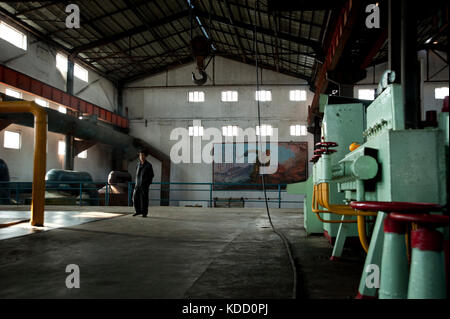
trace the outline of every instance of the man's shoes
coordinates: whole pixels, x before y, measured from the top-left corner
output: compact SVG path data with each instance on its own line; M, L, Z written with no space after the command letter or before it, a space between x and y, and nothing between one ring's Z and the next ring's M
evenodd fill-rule
M136 211L136 213L132 215L134 217L140 215L141 215L141 213L137 213Z
M143 218L146 218L148 216L146 215L142 215Z

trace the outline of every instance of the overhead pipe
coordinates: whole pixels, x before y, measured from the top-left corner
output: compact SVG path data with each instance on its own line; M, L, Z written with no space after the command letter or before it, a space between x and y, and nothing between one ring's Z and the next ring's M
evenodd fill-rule
M156 148L142 140L115 130L111 127L98 123L87 120L81 120L77 118L49 108L44 108L48 117L48 130L52 132L66 135L70 135L76 138L84 140L94 140L100 143L114 146L122 151L123 159L128 161L136 159L141 148L146 148L151 156L162 162L161 182L165 183L170 183L170 157ZM5 119L15 124L31 127L34 127L33 115L29 114L18 113L19 110L7 114L0 114L0 119ZM161 205L168 205L169 193L169 186L166 184L161 189Z

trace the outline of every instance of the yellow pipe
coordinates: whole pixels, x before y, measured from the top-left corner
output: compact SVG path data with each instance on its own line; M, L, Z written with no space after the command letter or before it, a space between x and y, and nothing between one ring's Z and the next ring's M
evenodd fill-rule
M375 212L365 212L351 209L350 207L343 205L330 205L328 201L329 195L329 190L328 183L323 183L318 185L314 185L313 190L312 206L312 210L316 215L321 222L328 223L353 223L357 222L358 229L358 233L361 244L366 253L368 252L369 244L367 237L366 231L366 227L365 216L375 216L378 214ZM329 221L325 220L321 217L319 213L332 213L336 214L343 215L357 216L357 220L337 221ZM319 205L329 210L326 211L317 209Z
M23 219L25 220L20 220L7 223L1 224L0 223L0 228L5 228L13 226L19 224L23 223L28 222L31 220L29 219Z
M366 233L366 229L365 216L376 216L378 212L366 212L355 210L347 206L343 205L330 205L328 201L329 195L329 188L328 183L324 183L319 185L321 189L322 195L323 200L324 198L324 207L330 210L334 210L338 211L341 215L350 215L357 216L358 232L359 238L362 246L366 253L368 252L369 243L367 237Z
M328 183L323 183L318 185L320 190L322 200L323 204L322 206L326 208L327 210L335 212L341 215L360 216L376 216L378 212L367 212L355 210L350 207L346 205L334 205L330 204L328 200L329 196L329 187Z
M343 220L345 221L337 220L325 220L321 218L320 213L333 213L334 215L334 212L326 211L318 209L318 205L319 205L317 200L317 185L313 185L312 207L312 210L316 215L319 220L324 223L336 224L345 223L356 223L356 221L352 220Z
M367 237L366 231L366 227L365 216L357 216L357 222L359 238L362 246L366 253L368 252L369 244Z
M35 139L34 144L34 154L33 177L32 190L31 213L31 217L30 224L33 226L44 226L45 185L46 159L47 126L47 113L43 107L37 105L36 103L28 101L19 101L17 102L0 102L0 113L32 113L34 116Z

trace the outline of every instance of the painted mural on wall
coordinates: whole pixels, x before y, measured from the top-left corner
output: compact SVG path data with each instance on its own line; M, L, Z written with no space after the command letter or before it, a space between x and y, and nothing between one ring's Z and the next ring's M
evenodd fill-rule
M239 147L243 147L244 152L236 152L237 143L220 143L214 144L214 148L213 181L215 190L252 189L261 189L262 185L261 176L259 172L261 164L256 159L257 148L254 144L241 143ZM305 181L307 180L308 142L278 142L278 169L275 174L265 175L265 182L268 189L277 189L277 184L288 184ZM219 148L221 148L222 161L217 158ZM270 145L266 144L266 154L270 155ZM220 185L225 183L230 184L251 184L249 185ZM244 159L237 159L238 154L243 154ZM228 161L225 161L227 155L229 157Z

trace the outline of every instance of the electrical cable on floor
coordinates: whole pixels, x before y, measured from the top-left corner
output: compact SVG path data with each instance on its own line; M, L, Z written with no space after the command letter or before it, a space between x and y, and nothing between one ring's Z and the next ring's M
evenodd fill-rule
M272 222L272 221L268 204L267 194L265 182L265 175L261 173L262 184L265 202L266 211L269 222L274 233L278 235L281 239L286 249L287 254L289 258L290 264L293 274L293 280L292 299L296 299L297 295L297 270L293 256L290 244L288 240L282 232L277 230ZM256 75L256 91L259 92L259 73L258 58L257 41L256 43L257 29L256 24L257 18L256 14L259 7L259 0L257 0L256 3L254 18L254 51L255 55ZM261 142L262 130L261 121L260 100L261 94L257 92L256 101L257 99L258 121L259 128L258 143L259 144L258 148L262 146ZM261 154L261 149L259 153Z

